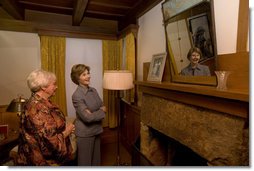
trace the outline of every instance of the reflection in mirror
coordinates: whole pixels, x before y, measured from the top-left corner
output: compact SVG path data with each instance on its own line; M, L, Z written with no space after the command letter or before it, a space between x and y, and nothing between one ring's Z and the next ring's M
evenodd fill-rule
M164 21L167 44L167 50L170 58L170 62L172 77L172 81L175 82L193 83L198 84L216 85L216 80L214 72L215 68L215 57L216 53L214 26L212 11L212 0L166 0L162 5L162 9ZM205 66L201 68L209 68L209 74L202 72L197 72L200 68L196 68L197 71L192 71L192 74L182 74L187 72L180 72L187 69L185 68L187 67L194 68L194 61L199 64L197 66ZM193 47L197 47L201 52L199 58L196 58L191 61L191 57L188 57L188 53ZM184 78L187 76L192 76L189 78ZM191 67L191 63L193 66Z
M186 76L211 76L209 67L205 65L203 65L199 63L203 58L207 58L207 56L203 56L202 54L203 54L200 48L196 47L194 47L190 49L187 55L187 58L190 62L187 66L182 69L180 74Z

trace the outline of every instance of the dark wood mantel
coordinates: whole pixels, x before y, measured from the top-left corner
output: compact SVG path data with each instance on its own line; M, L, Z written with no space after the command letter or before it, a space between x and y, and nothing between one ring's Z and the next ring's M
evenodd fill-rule
M183 103L197 106L225 113L243 118L248 118L249 112L249 92L240 90L224 90L226 91L217 90L216 87L208 86L181 84L167 82L157 83L159 82L137 81L135 83L138 87L141 92L153 95L167 99Z

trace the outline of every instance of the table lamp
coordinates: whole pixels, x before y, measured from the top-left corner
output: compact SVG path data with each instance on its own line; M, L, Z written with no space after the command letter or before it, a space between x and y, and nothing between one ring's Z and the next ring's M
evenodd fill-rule
M12 100L8 106L6 110L8 112L17 112L17 115L20 116L22 115L20 114L24 111L24 107L27 100L23 98L21 96L17 98Z

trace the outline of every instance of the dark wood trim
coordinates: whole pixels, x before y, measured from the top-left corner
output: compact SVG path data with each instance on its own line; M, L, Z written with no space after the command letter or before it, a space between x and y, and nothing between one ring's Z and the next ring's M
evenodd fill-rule
M177 91L181 92L194 94L199 95L209 96L217 98L221 98L231 100L236 100L245 102L249 102L249 93L246 89L246 91L234 89L221 91L216 89L216 87L206 86L199 85L183 84L174 83L166 82L160 82L140 81L136 81L135 84L139 85L137 86L153 87L153 88L169 90Z
M24 18L24 10L18 7L18 6L15 0L2 0L0 3L2 6L8 13L9 14L14 18L18 20L23 20Z
M211 0L211 17L212 21L211 26L212 31L214 34L212 35L213 43L214 46L213 47L215 59L214 62L214 67L213 65L214 69L217 65L217 59L216 61L217 57L216 56L218 55L217 46L217 40L216 35L218 34L216 34L215 19L215 12L214 5L215 7L214 2L214 0Z
M163 0L140 0L136 1L134 6L131 2L125 1L125 2L114 0L114 3L112 5L112 0L97 0L91 1L91 5L98 6L107 8L118 9L116 10L112 10L116 13L106 13L102 11L96 11L92 9L89 11L87 11L87 6L90 2L87 0L77 0L73 1L76 2L74 6L70 8L65 2L61 2L62 4L61 6L57 6L53 1L51 5L44 4L40 4L36 2L28 0L29 1L19 1L19 3L32 9L37 9L37 11L40 6L42 11L48 9L56 10L60 13L72 14L72 25L66 25L58 23L51 24L47 23L46 19L42 21L35 22L29 21L24 21L24 10L22 11L18 6L15 0L2 0L0 3L4 10L8 12L13 19L0 19L0 30L23 32L37 33L58 36L62 36L78 38L86 38L99 39L116 40L122 37L129 32L133 32L136 38L137 36L138 26L136 25L138 17L142 15ZM113 28L110 22L104 22L109 25L101 28L96 22L83 25L86 21L87 17L101 19L99 18L110 20L116 20L117 24ZM123 13L117 13L117 10L124 10L129 13L125 18Z
M93 5L97 5L106 7L115 8L127 9L131 9L132 6L131 5L130 6L128 2L124 1L115 0L113 4L109 3L113 1L112 0L94 0L90 2L89 3Z
M152 8L162 1L163 0L139 0L136 5L135 8L132 9L132 11L130 11L128 16L127 16L122 20L120 20L125 22L119 22L119 31L123 30L126 27L131 24L137 24L137 19L140 17Z
M239 52L246 52L247 50L247 46L248 34L250 30L249 29L249 0L240 0L239 3L240 3L239 6L238 23L237 41L237 46L236 51Z
M133 33L135 37L136 36L138 31L138 26L133 24L130 25L122 31L118 33L114 31L104 29L100 29L87 26L77 26L59 25L45 24L47 23L42 24L31 22L20 21L16 20L4 19L0 19L0 30L13 31L22 32L37 33L40 35L62 36L66 37L77 38L99 39L106 40L117 40L123 37L129 33Z
M117 40L116 36L115 35L105 34L92 33L88 32L71 31L67 30L51 29L39 29L38 32L39 35L56 36L68 37L72 38L76 38L93 39L110 40Z
M120 32L118 34L118 39L120 39L126 36L127 34L132 33L134 34L135 40L137 38L137 34L138 32L139 26L134 24L130 24L129 26L124 29Z
M130 154L131 154L133 146L140 135L140 118L141 108L137 106L131 104L123 100L122 99L120 103L121 107L121 126L120 128L121 132L120 136L121 140L121 142L125 147Z
M33 7L32 9L35 9L35 7L40 8L40 7L45 8L56 9L70 11L72 12L73 10L73 5L72 7L68 7L68 1L58 1L54 0L54 1L49 0L51 1L49 4L47 0L44 0L45 3L41 3L35 0L18 0L19 2L22 6L27 6L25 7L29 6L30 7L26 9L30 9L32 7Z
M88 0L76 0L76 3L74 8L73 17L73 25L75 26L79 26L82 21L84 14L86 8L88 3Z
M249 72L250 59L249 52L243 51L241 52L239 52L231 54L222 54L217 56L216 60L218 61L218 65L216 66L217 70L220 70L231 71L231 73L227 81L227 87L236 89L249 91L250 87L250 70Z
M42 24L31 22L27 22L15 20L4 19L0 19L0 30L14 31L23 32L37 33L41 35L46 35L61 36L77 38L83 38L100 39L115 40L117 39L116 32L111 31L104 29L98 29L86 26L72 26L62 25Z
M21 21L17 20L1 19L0 20L0 30L13 31L21 32L25 32L36 33L37 31L36 27L34 23Z
M227 99L218 97L204 95L200 95L196 94L177 91L165 89L155 88L157 87L143 86L139 86L139 90L144 93L149 94L167 99L174 101L192 105L217 111L244 118L248 118L249 112L249 104L248 102L231 99Z

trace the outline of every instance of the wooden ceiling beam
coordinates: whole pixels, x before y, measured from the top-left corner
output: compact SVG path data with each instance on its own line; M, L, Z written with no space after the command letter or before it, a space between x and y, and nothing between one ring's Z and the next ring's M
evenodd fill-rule
M87 7L88 1L89 0L76 0L76 2L73 13L73 25L75 26L79 26L83 19L86 7Z
M115 16L111 15L107 15L101 14L91 13L87 11L86 12L85 18L86 17L88 17L98 19L109 20L118 21L119 20L119 16L113 15Z
M118 1L120 0L114 1L114 3L111 2L114 0L94 0L89 3L92 5L96 5L112 8L127 9L131 9L132 6L131 5L126 3L127 2Z
M18 7L18 6L15 0L2 0L0 1L3 9L11 16L15 19L19 20L23 20L24 18L24 10Z
M92 14L106 15L109 16L123 17L126 15L119 13L105 12L100 11L88 10L85 12Z
M89 3L95 5L97 5L106 6L116 8L132 8L133 6L131 2L118 0L93 0Z
M37 3L25 1L20 1L18 2L24 5L28 6L32 7L30 6L37 7L49 8L53 9L51 8L55 9L68 10L73 10L73 8L68 7L64 6L54 5L50 4L52 5L46 4Z

